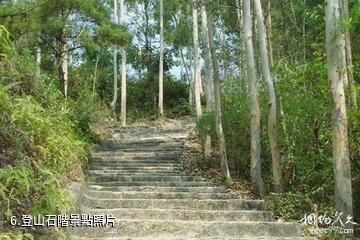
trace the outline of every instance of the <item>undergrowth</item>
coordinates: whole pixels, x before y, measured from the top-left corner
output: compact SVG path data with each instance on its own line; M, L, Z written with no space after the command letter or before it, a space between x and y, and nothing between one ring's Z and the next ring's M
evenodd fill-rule
M4 218L4 228L8 233L0 233L0 239L33 239L27 230L22 230L11 228L9 220L13 215L20 219L21 214L30 215L64 214L73 208L73 204L66 186L71 181L81 181L83 174L82 167L88 162L90 143L98 140L97 135L92 130L91 126L96 122L107 116L106 108L95 95L85 88L76 96L65 100L58 88L57 83L59 82L57 78L43 73L40 79L35 79L35 71L34 60L28 52L12 52L5 53L0 60L0 143L1 147L0 158L0 208Z

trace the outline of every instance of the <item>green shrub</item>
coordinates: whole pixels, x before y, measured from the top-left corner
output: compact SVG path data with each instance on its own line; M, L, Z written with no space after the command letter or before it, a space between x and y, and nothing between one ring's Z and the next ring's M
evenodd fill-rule
M295 220L300 221L304 217L304 213L313 213L314 211L311 205L307 202L305 197L299 194L293 193L287 192L289 193L270 193L266 198L266 209L273 212L275 216L281 218L285 220Z

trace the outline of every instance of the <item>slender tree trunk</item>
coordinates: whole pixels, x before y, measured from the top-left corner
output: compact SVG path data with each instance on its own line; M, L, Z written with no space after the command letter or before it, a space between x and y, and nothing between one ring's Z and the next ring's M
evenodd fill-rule
M118 53L117 49L114 48L113 51L113 99L111 105L113 113L113 117L116 121L116 105L118 97L118 91L117 93L118 83L118 75L117 51ZM114 10L113 8L114 18L115 24L119 24L118 11L118 0L114 0Z
M245 58L244 54L246 50L244 38L244 23L243 4L243 0L236 0L237 14L239 27L240 27L239 41L241 42L240 47L240 64L239 68L241 73L242 81L241 87L247 94L248 90L248 84L246 80L245 79L247 78L246 73L246 67L244 66L246 61Z
M213 84L211 68L211 53L209 35L207 24L207 14L205 5L202 5L201 9L202 21L203 37L205 44L205 59L204 57L205 65L206 93L206 108L209 113L213 110ZM205 139L204 149L205 159L210 159L212 154L211 143L211 136L208 134L206 134Z
M274 63L273 56L272 39L272 24L271 7L271 0L268 0L267 11L266 23L267 33L268 33L267 36L268 49L269 49L268 53L269 59L270 68L272 68Z
M184 67L186 74L189 86L189 103L193 110L193 106L192 83L192 78L191 69L190 71L185 61L184 55L181 48L178 50L180 51L180 55L182 64Z
M254 52L252 38L252 22L251 13L250 0L244 0L244 38L247 54L248 75L250 79L250 85L251 117L251 177L252 181L256 186L257 191L261 198L263 197L264 191L263 184L263 180L261 174L261 156L260 133L260 109L258 100L257 83L257 75L255 65Z
M127 54L125 49L121 47L121 58L122 56L121 63L121 69L120 67L121 73L121 113L120 117L121 121L121 125L124 126L126 125L127 102L127 82L126 84L127 78L127 68L126 64L127 60ZM124 4L124 0L119 0L119 15L120 22L119 22L122 26L124 23L124 15L125 9Z
M302 25L303 39L303 60L305 64L306 58L306 0L303 0L303 9L304 7L303 14L303 21Z
M347 216L353 216L352 195L351 176L347 130L347 121L346 104L344 88L344 83L341 72L341 36L338 32L340 28L339 24L340 20L340 11L339 0L326 0L325 10L326 30L326 40L328 77L332 107L333 149L334 170L335 180L335 192L336 210L343 215L341 217L345 225ZM346 225L346 229L353 229L353 225L351 223Z
M192 6L193 26L193 32L194 52L194 87L196 111L197 118L201 117L202 113L201 104L201 89L200 91L201 85L201 71L199 57L199 53L198 32L198 11L197 9L195 0L194 1Z
M228 77L228 60L227 58L228 54L226 50L226 41L224 32L221 28L220 30L220 37L222 48L223 57L222 55L223 61L223 77L224 81L226 81Z
M347 68L346 51L346 31L341 31L341 36L339 39L341 48L341 71L343 82L344 80L344 85L345 89L347 88L349 84ZM343 17L344 15L344 9L343 0L337 0L339 1L340 11L340 17Z
M62 52L62 59L61 66L63 77L62 75L63 85L63 93L65 98L67 98L68 94L68 56L68 44L66 39L65 38L65 42L63 46Z
M99 60L100 58L100 54L98 54L96 58L95 67L94 66L93 81L93 88L92 91L94 96L96 92L97 73Z
M188 54L189 64L190 74L191 76L189 84L189 103L191 104L192 108L192 112L194 116L196 115L196 111L195 96L195 83L194 64L193 52L192 49L189 48L187 52Z
M164 33L163 14L163 0L160 0L160 51L159 56L160 54L159 69L159 98L158 107L159 117L161 120L164 116L163 107L163 61L164 41Z
M38 40L38 44L36 48L36 81L38 82L40 80L41 72L41 53L42 55L41 48Z
M346 56L348 79L348 80L350 91L351 106L355 109L357 109L357 92L354 80L353 71L352 55L352 51L350 35L349 29L347 26L345 33L345 38ZM343 0L343 16L347 19L349 14L348 5L348 0Z
M212 19L211 14L209 14L207 23L208 27L209 43L210 44L211 56L213 71L214 88L215 110L216 115L215 120L215 127L217 135L221 160L221 172L227 186L233 184L228 167L228 163L227 159L225 139L222 124L221 100L220 91L220 80L218 63L216 59L215 46L213 34Z
M138 57L140 58L142 57L142 53L141 36L141 30L140 32L141 26L141 17L140 12L138 8L138 3L136 2L135 12L136 22L136 33L137 41L138 53ZM138 79L140 80L142 75L142 71L140 67L138 71Z
M262 71L263 78L266 84L268 93L268 106L269 110L268 123L268 131L271 148L272 155L273 175L273 180L275 192L283 192L282 175L280 153L280 148L278 144L277 135L277 103L275 90L273 82L273 79L271 75L268 57L268 53L266 43L267 43L266 30L264 23L264 18L262 13L262 9L260 0L255 0L255 13L257 18L258 24L258 38L260 49L260 55Z

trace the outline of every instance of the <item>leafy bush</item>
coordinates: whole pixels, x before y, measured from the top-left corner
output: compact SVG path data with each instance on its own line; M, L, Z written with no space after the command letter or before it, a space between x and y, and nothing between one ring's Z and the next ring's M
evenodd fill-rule
M304 213L308 214L314 212L312 206L306 201L305 197L299 194L289 192L287 193L270 193L266 198L266 209L273 212L277 218L279 217L285 220L295 220L300 221L304 217Z
M0 59L0 142L3 151L0 155L0 209L4 209L6 221L13 215L28 214L34 215L41 214L58 214L70 209L72 205L66 186L69 180L80 180L83 176L82 168L86 163L89 157L89 143L96 139L97 135L93 133L91 126L102 118L107 116L107 110L97 97L89 93L89 89L82 85L83 89L66 101L58 89L58 78L43 73L40 79L35 79L35 69L33 56L25 51L20 54L15 52L8 52L5 58ZM3 239L32 239L27 236L12 233L0 235Z

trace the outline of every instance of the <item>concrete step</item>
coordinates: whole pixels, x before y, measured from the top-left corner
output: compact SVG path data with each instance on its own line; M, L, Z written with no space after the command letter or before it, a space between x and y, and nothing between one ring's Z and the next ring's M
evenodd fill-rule
M109 151L111 150L107 151L100 151L92 152L91 154L93 158L100 157L148 157L176 157L181 156L181 151L178 150L162 151L155 152L151 151L146 152L146 151L140 152L142 151L136 152L126 152L122 150L115 150Z
M89 185L87 188L90 190L106 191L121 192L128 191L149 192L161 192L159 193L173 192L204 193L223 193L225 192L225 188L221 187L171 187L149 186L126 186L114 187L95 185Z
M144 174L151 174L176 175L181 175L188 174L183 170L179 170L159 169L149 169L143 170L145 169L126 168L128 169L115 168L100 166L89 166L89 168L84 172L89 173L97 173L101 172L116 173L121 173L129 175Z
M180 160L178 159L173 159L161 160L153 159L135 160L130 160L132 159L125 160L121 160L106 158L93 158L90 163L91 164L100 164L104 163L109 164L138 164L136 163L143 164L152 164L156 165L161 164L181 164Z
M129 238L141 237L149 239L150 238L161 238L165 239L174 238L207 238L211 237L216 239L221 238L242 238L273 237L287 237L293 239L292 237L301 237L301 229L299 224L289 223L252 222L208 221L178 221L156 220L148 220L146 221L138 220L120 219L113 228L82 228L74 229L78 234L84 236L89 235L93 237L112 237L116 235Z
M244 238L131 238L119 236L107 237L101 238L81 237L74 235L70 236L70 240L317 240L317 238L313 237L294 237L290 238L274 237L264 237Z
M107 149L148 149L169 148L182 148L184 144L183 141L163 141L139 140L141 141L123 142L115 142L113 141L105 142L96 146L94 149L96 150Z
M146 147L135 147L129 148L115 147L116 146L112 147L114 148L104 147L97 149L97 151L114 151L118 152L120 151L126 153L139 153L137 152L144 153L149 153L147 152L156 153L165 153L180 152L182 149L182 147L152 147L154 146Z
M86 207L93 208L105 209L122 208L131 208L154 209L171 209L194 210L264 210L264 202L260 200L250 200L232 199L220 200L208 199L204 200L188 199L116 199L98 198L94 198L87 196L82 196L82 205Z
M198 176L172 176L150 175L145 175L147 174L139 175L134 175L112 174L92 174L87 176L91 181L106 182L120 181L133 182L157 181L161 181L164 182L169 181L173 182L180 181L201 181L204 179Z
M113 167L119 166L124 167L172 167L183 168L183 166L179 163L143 163L139 162L125 163L119 162L113 161L115 162L98 161L95 161L91 162L92 167L94 165L106 166Z
M179 160L180 156L181 155L174 155L170 156L155 156L151 157L137 156L128 156L130 157L123 156L109 157L105 157L93 158L94 160L113 161L131 161L135 162L140 161L140 162L145 161L150 161L154 160L159 161L165 160L164 161L176 160L174 161Z
M169 159L164 159L160 160L155 158L151 159L134 160L129 158L125 160L126 159L120 159L108 158L106 159L102 158L93 158L91 161L91 163L109 163L134 164L139 163L158 164L180 164L181 162L179 158Z
M113 169L107 168L109 169L95 170L85 170L86 173L90 175L113 175L118 174L116 175L131 176L192 176L185 173L186 172L178 171L174 171L154 172L140 172L136 171L130 172L132 171L122 170Z
M237 196L231 194L225 193L208 193L186 192L149 192L129 191L123 192L103 191L89 190L86 194L91 197L96 198L119 199L203 199L237 199Z
M132 182L126 181L113 181L111 182L107 181L103 182L91 181L87 181L91 184L96 184L102 186L116 187L123 186L149 186L170 187L209 187L214 186L211 182L205 181L170 181L130 181Z
M183 166L178 167L170 166L129 166L115 165L111 165L91 164L88 169L91 170L99 170L103 169L106 170L119 170L131 173L129 172L140 172L144 173L151 172L179 172L184 170Z
M97 215L111 214L117 218L115 219L120 219L149 220L173 220L206 221L225 221L248 222L274 222L271 212L265 211L238 211L230 210L232 211L200 210L196 210L162 209L126 209L122 208L116 209L96 209L82 208L81 211L86 214Z
M73 236L70 236L70 240L317 240L317 238L313 237L293 237L289 238L283 237L263 237L243 238L210 238L212 237L206 238L146 238L131 238L119 236L107 237L94 238L90 237L80 237L75 235L71 235Z

